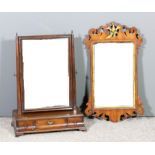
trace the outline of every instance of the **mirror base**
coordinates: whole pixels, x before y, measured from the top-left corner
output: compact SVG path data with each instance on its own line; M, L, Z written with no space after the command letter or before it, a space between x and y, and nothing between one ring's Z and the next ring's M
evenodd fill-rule
M71 110L65 111L53 112L27 113L20 115L18 115L17 110L15 110L13 111L12 122L11 124L14 128L16 138L17 137L25 134L34 133L51 132L56 131L75 130L86 131L86 129L84 123L84 118L83 114L80 113L78 109L76 114L72 111Z

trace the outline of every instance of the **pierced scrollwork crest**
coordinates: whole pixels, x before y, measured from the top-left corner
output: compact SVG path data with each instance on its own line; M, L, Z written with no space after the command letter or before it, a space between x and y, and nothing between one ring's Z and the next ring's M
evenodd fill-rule
M123 25L113 22L110 23L105 25L101 25L99 28L93 28L89 30L88 35L85 39L84 41L88 49L92 42L105 40L106 41L124 40L128 41L129 40L134 42L138 47L140 46L142 42L142 38L139 34L137 29L134 27L132 27L130 28L124 25Z
M140 34L138 32L137 28L133 27L129 27L113 22L112 22L105 25L102 25L98 28L93 28L88 31L88 34L84 40L84 42L89 51L89 53L93 52L92 47L93 44L103 42L133 42L135 45L135 62L134 60L135 66L137 66L138 48L141 46L142 42L142 38ZM127 118L134 117L138 115L142 115L144 114L144 110L142 102L139 96L138 97L138 92L137 69L134 70L135 74L135 79L134 79L136 84L135 89L135 107L133 108L123 108L117 109L103 108L94 108L94 82L92 77L94 76L93 65L93 61L90 60L90 69L91 67L90 76L91 85L90 88L90 95L84 111L85 115L89 117L104 118L102 119L109 120L115 122L126 119ZM90 59L94 60L93 59L93 54L90 54Z

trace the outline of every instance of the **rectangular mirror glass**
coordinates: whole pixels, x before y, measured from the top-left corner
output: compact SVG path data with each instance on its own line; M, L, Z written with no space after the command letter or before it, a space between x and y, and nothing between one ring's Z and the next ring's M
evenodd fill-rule
M134 97L133 68L133 64L134 44L132 43L98 43L94 45L94 98L94 104L95 108L108 108L108 107L112 108L121 107L134 107Z
M26 110L35 109L39 109L59 107L64 107L69 106L69 78L68 63L69 39L67 38L57 38L55 39L47 39L37 40L33 39L29 40L22 40L22 45L23 65L23 69L24 91L24 109Z

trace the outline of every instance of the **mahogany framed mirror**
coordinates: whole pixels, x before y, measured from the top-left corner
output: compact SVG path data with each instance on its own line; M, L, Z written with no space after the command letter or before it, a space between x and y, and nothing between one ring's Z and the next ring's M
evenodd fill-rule
M72 61L71 44L72 40L70 35L62 35L64 36L58 35L60 36L46 36L28 37L22 36L18 38L19 43L19 47L23 47L18 49L17 57L18 55L22 58L17 59L17 63L20 63L17 68L17 78L18 78L17 82L20 87L18 91L19 97L18 96L19 102L19 106L18 110L21 112L30 112L43 111L60 110L73 109L75 101L75 94L74 90L75 84L72 85L72 83L75 83L75 78L68 78L73 76L71 76L70 67L68 61ZM18 76L20 71L24 74L22 76ZM22 91L19 93L20 89ZM69 92L70 89L70 94Z
M17 36L16 41L16 64L17 74L16 72L17 80L17 101L18 99L17 110L13 110L13 121L12 125L14 126L16 135L20 135L24 133L41 132L49 131L62 130L77 129L84 130L83 115L79 111L76 105L76 82L75 73L74 50L74 39L73 34L65 34L61 35L48 35L26 36ZM73 126L73 121L75 123ZM28 119L25 121L23 120Z
M144 111L142 103L138 94L138 71L137 67L138 55L138 49L142 42L142 37L138 33L137 29L134 27L129 28L125 26L113 22L108 24L100 26L98 29L90 29L87 36L84 41L87 48L88 48L90 60L90 93L89 100L86 107L85 112L86 116L91 116L108 120L115 122L122 120L126 118L137 116L138 113L142 115Z

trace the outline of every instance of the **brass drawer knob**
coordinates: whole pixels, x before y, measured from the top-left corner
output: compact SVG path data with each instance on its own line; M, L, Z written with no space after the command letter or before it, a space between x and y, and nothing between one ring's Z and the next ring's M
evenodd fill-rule
M33 126L31 127L33 131L34 130L36 129L36 126Z
M51 125L55 122L50 121L48 121L48 125Z

